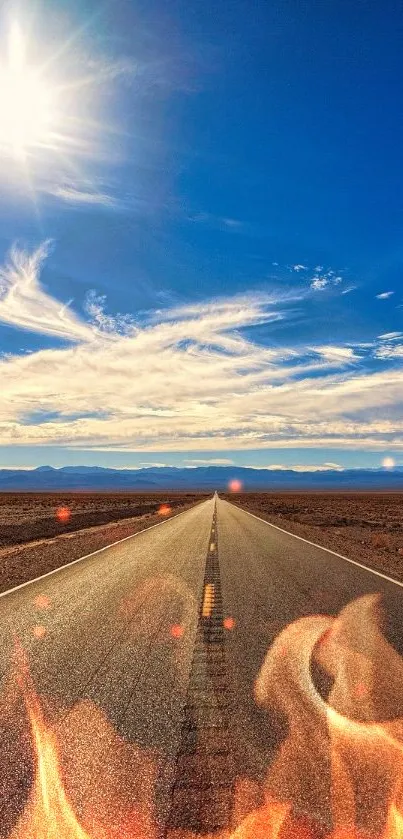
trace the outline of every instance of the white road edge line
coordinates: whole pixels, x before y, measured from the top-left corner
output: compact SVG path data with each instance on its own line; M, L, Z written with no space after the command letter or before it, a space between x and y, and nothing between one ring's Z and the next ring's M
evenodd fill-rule
M0 593L0 599L48 577L85 560L121 543L134 538L161 525L165 524L174 519L179 517L194 507L192 507L179 513L153 525L121 539L111 543L97 550L56 568L44 574L16 586L10 589Z
M367 566L357 561L353 560L330 549L313 542L275 525L268 521L263 519L243 508L230 502L226 502L232 506L239 509L256 519L271 527L308 544L333 555L346 561L390 582L391 582L402 588L403 588L403 583L393 578Z

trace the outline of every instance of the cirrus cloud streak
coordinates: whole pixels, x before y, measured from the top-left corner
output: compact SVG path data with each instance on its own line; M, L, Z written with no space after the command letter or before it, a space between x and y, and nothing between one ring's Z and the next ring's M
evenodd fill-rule
M39 274L48 246L44 244L32 254L13 248L7 265L1 270L0 321L66 340L65 346L0 359L2 390L0 401L0 443L22 445L53 445L100 450L195 451L288 447L403 448L403 369L397 362L398 355L382 354L377 343L371 343L357 355L349 346L320 345L280 347L268 339L264 345L253 339L253 327L264 324L269 337L270 325L293 316L294 296L275 292L244 295L153 312L143 319L105 314L105 301L93 294L87 303L88 321L81 318L68 306L63 306L42 289ZM381 367L369 373L365 366L365 352Z

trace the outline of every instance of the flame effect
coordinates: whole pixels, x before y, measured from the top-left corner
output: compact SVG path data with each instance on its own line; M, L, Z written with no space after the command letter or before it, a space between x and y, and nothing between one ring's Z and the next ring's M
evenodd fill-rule
M65 837L71 839L90 839L89 835L79 824L73 812L63 787L59 763L58 750L56 739L50 730L45 725L38 702L31 696L27 704L35 750L37 758L37 769L34 787L30 798L36 803L30 807L19 829L12 836L16 838L24 835L24 839L61 839Z
M263 709L276 710L287 717L288 732L273 761L264 784L237 778L231 826L214 834L214 839L403 839L403 661L380 631L382 616L377 595L368 595L346 606L337 618L318 616L302 618L283 630L269 649L255 684L256 701ZM19 682L28 714L35 765L34 779L25 809L7 839L156 839L161 835L153 818L158 774L153 759L119 737L97 707L88 702L76 706L67 725L51 725L45 717L24 661L21 662ZM167 833L168 839L211 839L186 829ZM326 695L317 688L318 674L314 677L315 667L332 681ZM88 739L84 744L84 767L80 763L83 737ZM108 746L96 753L100 742Z
M24 699L29 722L35 765L34 781L22 816L9 835L9 839L156 839L152 802L155 783L155 773L149 758L145 753L140 754L134 746L121 740L97 708L88 702L76 707L67 723L56 733L57 726L53 727L46 720L31 680L23 654L17 649L19 663L18 680ZM86 792L80 818L71 800L78 801L88 783L88 777L84 777L88 768L79 764L80 753L77 747L88 735L90 729L92 772L88 773L91 786ZM101 750L106 749L107 760L101 770L109 777L99 777L96 750L101 744ZM131 789L127 790L128 777L132 783ZM71 750L72 763L69 767L69 750ZM66 781L71 794L66 792Z
M266 796L289 803L293 814L308 813L328 839L357 839L370 836L385 839L403 838L402 806L403 802L403 663L397 652L387 643L379 628L382 619L378 595L368 595L348 605L336 619L319 616L300 619L283 631L269 650L256 683L256 700L267 709L274 707L287 716L289 729L288 735L271 767L266 784ZM320 695L312 677L312 666L316 663L333 681L327 701ZM245 831L241 839L255 839L256 834ZM289 835L285 825L281 838ZM309 829L314 837L317 830Z
M40 705L29 676L26 663L21 650L17 649L20 667L19 681L24 697L29 720L36 762L35 780L26 809L20 822L12 833L10 839L58 839L91 839L77 821L66 795L62 782L57 742L54 734L46 725Z

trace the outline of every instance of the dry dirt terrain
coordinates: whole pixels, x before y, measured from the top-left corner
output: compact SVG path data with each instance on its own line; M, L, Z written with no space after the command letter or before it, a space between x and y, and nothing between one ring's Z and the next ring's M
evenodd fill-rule
M282 528L383 572L403 582L403 493L242 493L221 496Z
M89 493L0 493L0 592L27 581L113 542L126 537L182 511L203 500L207 495L191 493L152 494L126 493Z

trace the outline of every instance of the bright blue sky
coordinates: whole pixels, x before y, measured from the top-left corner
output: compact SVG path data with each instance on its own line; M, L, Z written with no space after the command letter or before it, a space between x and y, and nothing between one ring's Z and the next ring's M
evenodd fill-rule
M7 115L0 129L0 376L0 466L81 463L122 466L158 463L193 465L210 459L248 465L380 465L386 455L403 464L403 249L401 80L403 76L402 13L399 2L326 3L171 0L41 3L24 1L2 12L0 36L0 112ZM12 56L17 65L18 87L9 98Z

